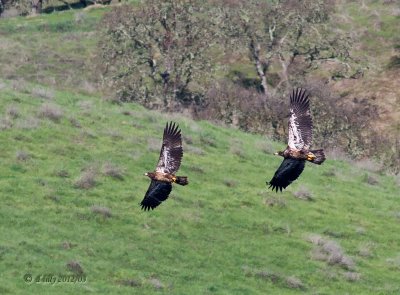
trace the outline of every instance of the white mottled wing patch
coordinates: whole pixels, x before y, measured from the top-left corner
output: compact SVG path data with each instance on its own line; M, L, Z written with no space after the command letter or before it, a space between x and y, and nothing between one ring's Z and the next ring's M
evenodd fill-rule
M304 89L298 88L291 93L290 100L290 115L288 127L289 131L288 146L291 148L300 150L303 149L307 150L310 148L312 141L312 120L309 106L308 93Z
M289 128L289 133L288 146L293 149L302 149L304 146L304 142L302 139L301 133L299 130L299 123L293 109L289 109L291 114L289 120L289 125L288 130Z
M181 135L179 127L175 123L167 124L164 130L163 141L159 161L156 168L156 172L159 172L171 174L175 174L178 170L180 166L181 161L183 154Z
M167 148L163 145L160 155L159 163L158 164L156 168L156 172L159 172L166 173L166 167L168 167L168 148Z

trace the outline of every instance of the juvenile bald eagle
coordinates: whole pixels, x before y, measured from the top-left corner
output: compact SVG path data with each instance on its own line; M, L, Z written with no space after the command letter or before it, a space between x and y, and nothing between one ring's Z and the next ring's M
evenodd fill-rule
M312 139L312 120L309 107L309 94L303 89L299 88L294 90L290 96L290 115L288 128L289 132L288 146L284 151L280 151L275 154L285 158L269 183L269 187L276 191L284 189L291 183L298 178L304 169L305 165L305 161L320 165L325 161L325 156L322 149L314 150L310 150Z
M180 166L183 153L181 135L181 131L178 125L172 122L166 124L163 135L163 139L162 146L158 163L154 172L148 172L143 175L150 177L151 181L150 185L140 205L145 211L156 208L160 204L167 199L172 189L172 183L176 183L182 185L188 185L188 180L186 176L175 176L175 174L178 170Z

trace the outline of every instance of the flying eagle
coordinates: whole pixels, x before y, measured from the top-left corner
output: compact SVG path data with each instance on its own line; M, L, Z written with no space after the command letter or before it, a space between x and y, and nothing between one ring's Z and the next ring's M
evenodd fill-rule
M158 163L154 172L148 172L143 175L150 177L151 181L150 185L140 205L145 211L156 208L160 204L167 199L172 189L172 183L176 183L182 185L188 185L188 180L186 176L175 176L175 174L178 170L180 166L183 153L181 135L181 131L178 125L172 122L166 124L163 135L163 142Z
M312 120L309 107L309 95L306 90L297 87L290 96L290 115L288 128L289 132L288 146L284 151L280 151L275 154L285 158L269 183L269 187L276 191L284 189L291 183L298 178L304 169L305 165L305 161L320 165L325 161L325 157L323 149L314 150L310 150L312 139Z

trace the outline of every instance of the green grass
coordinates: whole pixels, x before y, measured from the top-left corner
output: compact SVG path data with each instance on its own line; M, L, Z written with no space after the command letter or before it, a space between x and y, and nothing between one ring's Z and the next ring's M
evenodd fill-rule
M135 104L117 105L99 98L97 84L99 78L91 67L98 40L97 25L104 9L65 11L32 18L0 19L0 134L0 194L2 198L0 213L0 294L75 294L79 293L130 294L397 294L400 290L400 227L399 184L391 177L357 168L352 162L328 160L321 166L308 165L300 178L280 195L267 190L265 182L270 180L282 160L272 155L273 151L284 148L286 144L273 142L260 135L253 135L205 122L195 122L177 114L166 114L149 111ZM185 152L180 174L189 176L190 185L183 187L176 186L168 200L152 212L141 212L139 205L150 182L142 173L152 170L157 162L163 127L168 120L179 122L185 139L184 148ZM316 252L321 246L309 242L310 235L320 235L324 241L334 241L341 246L343 254L354 262L352 270L316 259ZM23 275L72 274L66 264L78 260L87 278L86 283L24 283ZM105 175L104 168L109 162L123 173L123 180ZM95 185L87 189L79 188L76 183L85 175L95 178ZM382 35L392 30L395 18L383 15ZM301 200L293 195L302 189L311 193L312 201ZM93 206L107 207L111 213L109 219L93 211ZM299 279L304 287L295 288L292 277ZM247 72L249 67L237 64L234 69ZM348 272L356 273L359 278L350 282ZM53 115L53 120L41 116L47 104L47 115ZM368 175L377 181L375 185L368 184ZM357 21L361 27L367 19L361 17Z
M294 294L299 292L321 294L395 294L399 292L400 248L398 187L393 178L359 169L344 161L327 160L322 166L308 165L298 181L280 195L267 190L265 182L271 178L281 159L271 155L272 151L285 146L258 135L253 135L203 122L195 122L178 115L169 115L148 111L135 104L116 105L98 98L54 90L53 97L41 98L35 95L38 85L25 84L16 91L13 83L3 80L0 105L1 130L0 135L0 193L2 197L0 224L1 293L12 294L31 292L46 294L106 293L110 294L266 294ZM189 176L190 186L175 187L170 198L153 212L142 212L138 206L150 182L142 173L153 169L158 159L158 151L165 122L171 120L179 122L186 140L184 147L185 152L180 174ZM310 234L321 235L324 239L336 241L355 264L353 271L361 275L359 280L350 283L345 277L347 270L340 266L311 259L315 246L307 240ZM87 278L86 283L37 283L25 284L23 274L72 274L65 265L71 261L79 261ZM59 122L40 117L40 110L45 102L59 107L63 113ZM88 167L94 172L96 183L91 189L77 188L75 184ZM104 163L111 163L123 171L123 181L103 174ZM314 201L302 201L292 194L304 186L311 194ZM109 208L112 215L109 219L91 211L94 205ZM300 279L305 289L290 288L286 280L289 276ZM366 183L366 172L378 181L377 186ZM369 255L359 255L360 248L368 246ZM65 242L73 244L71 248L63 248ZM160 290L155 287L159 282L164 286Z
M398 31L400 23L400 19L397 10L398 8L394 2L390 4L383 5L380 1L368 0L370 1L362 1L364 5L351 1L342 3L339 7L339 12L337 15L339 27L350 33L357 34L356 42L357 46L353 53L355 56L363 59L368 58L371 63L380 70L384 69L383 65L387 63L393 53L393 49L398 40Z
M0 34L1 38L0 53L0 76L8 79L23 79L64 89L72 89L87 92L93 92L94 84L99 80L99 76L93 73L94 56L99 39L97 31L99 20L107 9L92 9L85 11L74 10L54 13L29 18L19 17L0 20Z

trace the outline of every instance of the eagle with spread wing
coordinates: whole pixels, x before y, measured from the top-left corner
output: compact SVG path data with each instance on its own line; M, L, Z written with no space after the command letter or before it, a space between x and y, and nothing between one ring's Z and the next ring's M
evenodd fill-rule
M148 172L144 174L151 179L150 185L140 205L142 209L147 210L154 209L164 201L167 199L172 189L172 183L176 183L180 185L188 185L188 180L186 176L176 176L175 174L178 170L180 166L183 154L181 132L178 125L172 122L166 124L163 135L163 140L159 160L154 172Z
M309 95L306 90L297 87L290 96L290 115L288 128L289 132L288 146L284 151L280 151L275 154L285 158L269 183L269 187L276 191L284 189L300 176L305 167L305 162L308 161L312 163L320 165L325 161L325 157L323 149L314 150L310 150L312 139L312 131L313 125L309 105Z

